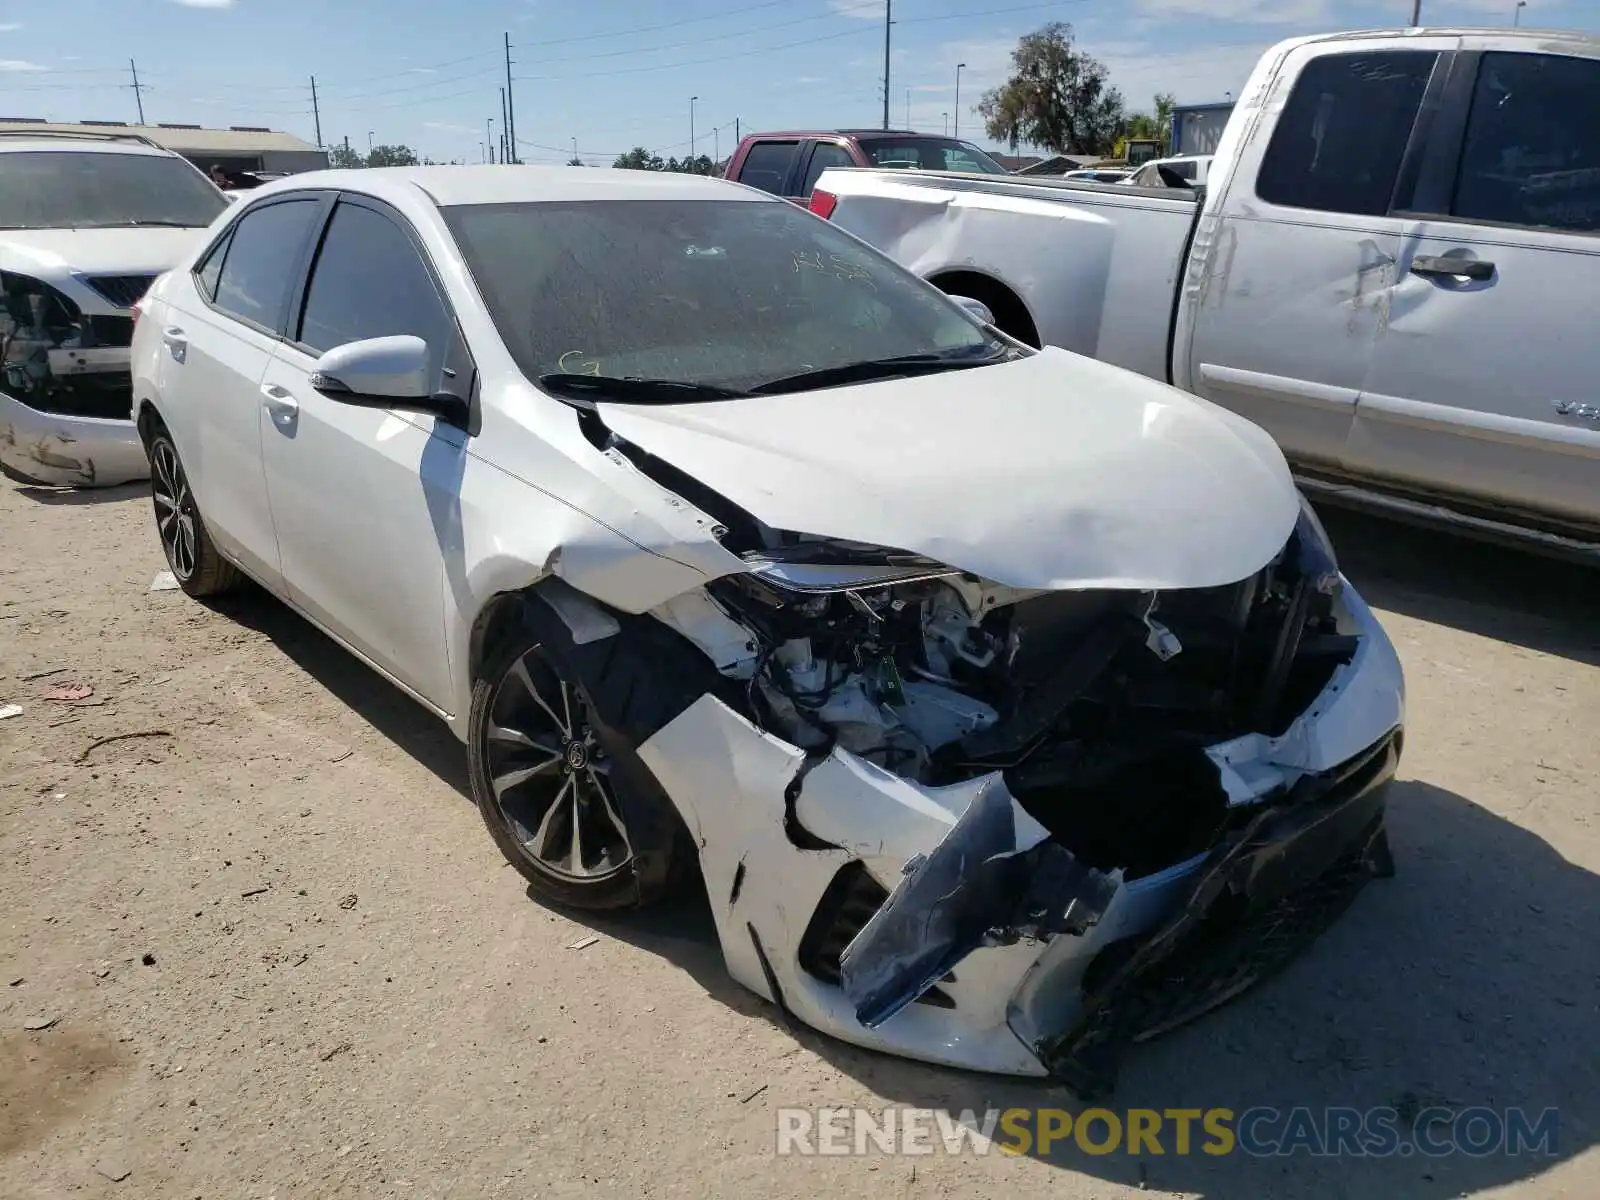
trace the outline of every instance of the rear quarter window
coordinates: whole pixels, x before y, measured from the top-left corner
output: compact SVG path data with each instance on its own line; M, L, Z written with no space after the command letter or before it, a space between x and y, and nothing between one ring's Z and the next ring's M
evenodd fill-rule
M783 195L788 181L799 146L797 141L780 142L758 142L751 146L739 171L738 181L776 195Z

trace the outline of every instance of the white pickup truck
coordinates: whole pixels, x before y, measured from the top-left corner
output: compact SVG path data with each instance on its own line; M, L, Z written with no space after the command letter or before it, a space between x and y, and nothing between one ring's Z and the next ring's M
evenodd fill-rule
M1298 38L1273 47L1256 66L1217 148L1206 186L1198 190L864 169L825 171L809 206L944 289L983 302L1001 329L1030 344L1054 344L1159 378L1247 416L1273 433L1311 495L1600 560L1600 171L1600 37L1535 31L1418 29Z

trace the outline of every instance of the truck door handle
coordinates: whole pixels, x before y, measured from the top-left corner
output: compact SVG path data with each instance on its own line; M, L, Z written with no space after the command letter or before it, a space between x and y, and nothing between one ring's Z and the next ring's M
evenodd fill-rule
M274 384L263 384L260 389L264 399L264 406L276 424L285 426L293 423L298 416L298 403L286 389Z
M1464 278L1476 281L1490 280L1495 273L1495 264L1491 261L1445 256L1416 256L1411 263L1410 272L1419 276L1433 278Z
M164 329L162 333L162 339L175 361L184 362L186 357L187 340L183 330L178 327L172 326Z

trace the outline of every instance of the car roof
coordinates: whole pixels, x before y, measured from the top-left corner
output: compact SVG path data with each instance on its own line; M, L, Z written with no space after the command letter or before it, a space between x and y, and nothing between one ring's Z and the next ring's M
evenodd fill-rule
M419 190L440 207L517 203L624 200L737 200L779 202L764 192L718 178L680 173L606 168L494 164L426 166L333 170L302 173L268 183L249 192L252 199L288 191L322 188L343 189L394 201Z
M35 136L0 136L0 153L25 151L34 152L42 151L72 153L104 153L167 157L176 157L173 152L157 146L129 139L114 139L80 138L71 136L57 137L39 135Z
M830 129L788 130L764 131L746 135L745 140L756 138L793 139L824 137L842 137L865 141L874 139L915 137L924 138L937 138L941 140L959 140L939 134L923 133L911 130L836 128Z

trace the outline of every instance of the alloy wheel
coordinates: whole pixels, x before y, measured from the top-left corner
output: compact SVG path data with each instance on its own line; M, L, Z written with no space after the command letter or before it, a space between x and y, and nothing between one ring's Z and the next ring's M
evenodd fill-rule
M197 519L195 504L175 448L169 439L162 437L154 442L151 455L152 490L159 535L168 563L177 578L187 580L193 576L198 560Z
M612 760L602 743L583 691L559 678L537 645L515 660L496 685L484 731L483 759L494 801L523 854L543 870L578 882L614 875L632 861L632 851L611 780Z

